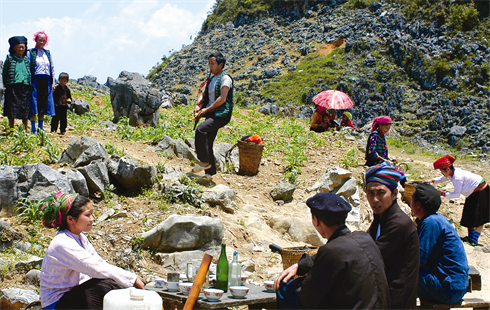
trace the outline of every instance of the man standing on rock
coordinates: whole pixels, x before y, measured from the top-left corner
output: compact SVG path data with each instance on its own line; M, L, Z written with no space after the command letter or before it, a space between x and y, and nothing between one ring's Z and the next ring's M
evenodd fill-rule
M415 226L407 214L402 211L397 203L398 183L405 175L389 163L385 162L370 168L366 171L366 195L374 214L374 219L368 231L380 249L386 269L386 275L389 287L391 303L391 309L416 309L417 289L420 257L418 236Z
M351 232L344 223L351 207L345 200L336 194L328 193L320 193L310 198L305 202L311 211L313 225L323 238L327 238L328 242L318 249L317 254L312 257L306 254L295 264L283 271L276 279L274 285L277 297L277 309L389 309L389 292L381 254L377 246L367 233L361 231ZM307 276L295 279L291 279L297 274Z
M205 121L198 126L195 133L195 144L197 156L200 161L192 170L193 174L205 170L205 176L202 180L211 180L212 175L216 174L216 165L213 150L213 144L217 134L218 130L228 124L231 119L233 108L233 81L231 77L223 71L226 61L225 57L219 52L213 52L208 57L209 67L211 75L206 84L203 98L196 106L194 110L195 119L206 117Z

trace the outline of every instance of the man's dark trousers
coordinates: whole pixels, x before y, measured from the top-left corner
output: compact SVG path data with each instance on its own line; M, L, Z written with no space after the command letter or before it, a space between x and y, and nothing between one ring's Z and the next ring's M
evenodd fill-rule
M197 156L199 160L203 162L207 162L211 164L211 168L204 170L206 174L212 175L216 174L216 166L215 159L213 151L213 144L217 134L218 130L226 125L230 120L218 117L212 116L205 119L197 128L195 134L195 144Z

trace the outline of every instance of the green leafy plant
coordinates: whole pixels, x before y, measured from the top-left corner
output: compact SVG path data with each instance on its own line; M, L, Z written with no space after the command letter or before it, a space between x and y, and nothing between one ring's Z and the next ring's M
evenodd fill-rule
M479 13L473 4L469 5L455 5L452 10L450 17L450 22L454 29L458 31L468 31L473 29L478 26L479 22L478 15L479 17Z
M345 168L347 169L351 167L357 167L359 164L359 160L358 162L357 156L359 152L356 147L351 147L347 152L344 157L343 156L340 160L341 165Z
M116 155L120 157L122 157L125 155L124 150L124 146L120 145L121 149L120 149L111 142L110 141L105 143L105 148L108 154L111 155Z
M13 211L17 214L17 220L21 223L34 223L40 221L42 217L41 202L39 201L32 201L26 198L19 200L19 201Z

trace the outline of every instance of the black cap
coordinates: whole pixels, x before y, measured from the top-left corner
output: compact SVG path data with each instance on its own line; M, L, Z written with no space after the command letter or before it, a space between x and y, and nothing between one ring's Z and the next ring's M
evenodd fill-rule
M320 193L310 198L306 202L307 206L313 210L315 210L326 215L334 215L345 214L351 211L352 208L348 202L341 197L335 194L329 193Z
M441 199L439 191L430 184L428 183L421 183L416 186L412 199L414 199L418 202L421 202L422 208L429 212L437 212L441 204Z
M13 36L15 37L11 37L8 41L10 45L19 44L27 44L27 38L24 36Z

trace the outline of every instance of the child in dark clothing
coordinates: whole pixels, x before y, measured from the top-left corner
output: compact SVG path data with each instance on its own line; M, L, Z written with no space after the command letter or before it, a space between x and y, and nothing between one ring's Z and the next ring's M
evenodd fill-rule
M58 77L59 83L56 87L53 94L55 106L56 115L52 117L51 126L51 131L52 133L56 132L58 128L58 123L60 126L60 132L63 136L65 134L67 125L67 115L68 103L71 103L71 94L70 90L67 85L69 79L69 75L63 71Z

